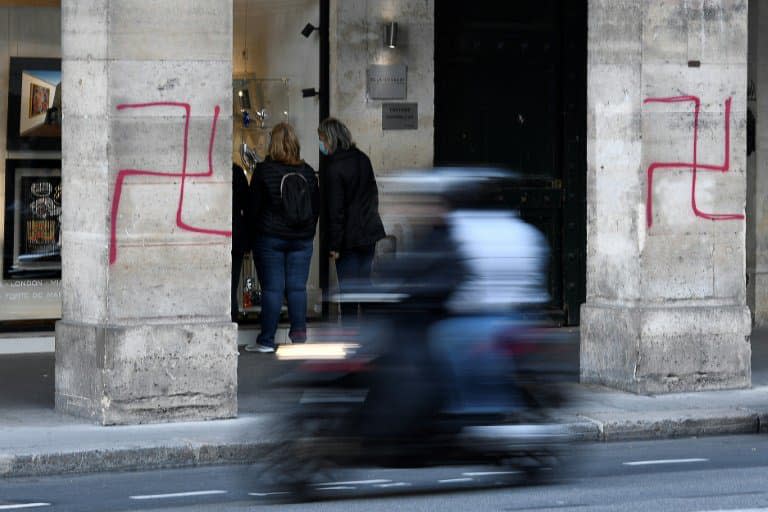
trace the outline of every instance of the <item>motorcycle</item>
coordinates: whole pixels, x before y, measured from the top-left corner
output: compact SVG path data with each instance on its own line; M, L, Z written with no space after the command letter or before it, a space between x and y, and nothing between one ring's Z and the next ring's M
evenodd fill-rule
M546 354L561 341L553 330L537 328L537 323L516 318L424 318L424 314L368 302L367 321L359 330L332 330L325 335L329 341L280 347L277 357L295 366L273 383L276 387L296 390L297 401L284 416L279 430L286 436L267 458L267 471L279 487L302 499L317 499L315 484L333 479L333 473L339 469L368 467L409 468L455 465L490 465L506 476L506 484L540 484L552 479L559 451L568 438L568 431L550 419L551 411L565 400L557 385L560 368L545 368L551 359ZM439 336L456 327L456 320L494 326L485 330L474 329L475 339L460 350Z
M561 346L558 332L547 328L537 313L549 299L545 289L548 248L542 235L504 207L500 193L507 178L493 173L485 179L477 170L470 173L452 170L437 180L438 173L403 176L390 184L401 199L413 196L404 211L419 213L418 222L411 223L416 242L388 262L379 263L375 283L361 282L357 288L345 283L345 290L336 299L360 304L363 321L358 324L342 318L347 327L316 336L312 343L279 347L276 358L296 364L274 385L297 389L299 398L279 430L287 436L268 459L270 472L303 496L311 495L313 484L336 468L371 466L410 467L453 465L494 465L516 482L539 483L547 477L568 432L551 419L552 411L565 399L557 383L572 376L556 367L558 359L551 352Z

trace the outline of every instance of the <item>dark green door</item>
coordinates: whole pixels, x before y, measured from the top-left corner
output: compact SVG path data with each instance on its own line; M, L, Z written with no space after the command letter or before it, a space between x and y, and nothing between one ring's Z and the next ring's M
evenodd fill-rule
M586 191L586 0L476 0L471 3L448 0L436 1L436 80L435 165L501 165L518 171L523 176L511 197L511 206L520 209L521 216L545 233L552 249L549 280L553 314L565 324L574 325L579 323L579 306L585 299Z

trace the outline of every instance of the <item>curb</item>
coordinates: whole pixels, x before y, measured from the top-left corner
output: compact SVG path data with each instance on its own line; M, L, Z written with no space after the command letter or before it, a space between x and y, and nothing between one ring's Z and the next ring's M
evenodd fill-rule
M665 411L608 413L596 413L580 416L593 424L596 431L596 441L625 441L667 439L689 437L758 433L766 430L766 424L760 421L762 416L757 412L744 409L720 409L718 410L697 410L670 412Z
M0 478L32 477L117 471L152 470L230 464L243 464L257 460L267 454L275 445L271 443L242 443L238 444L183 445L133 448L101 449L39 454L26 454L6 456L0 456Z
M267 440L262 442L214 443L201 443L185 442L156 446L128 446L105 449L87 449L65 452L0 455L0 478L33 477L115 471L149 470L232 464L246 464L264 458L275 446L278 440ZM768 414L744 409L722 409L667 412L637 412L580 414L561 423L567 433L562 442L609 442L668 439L686 437L756 433L768 431Z

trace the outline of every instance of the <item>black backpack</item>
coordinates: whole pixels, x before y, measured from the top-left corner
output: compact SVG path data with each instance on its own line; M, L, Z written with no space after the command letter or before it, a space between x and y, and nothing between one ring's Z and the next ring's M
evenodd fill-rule
M287 224L292 227L297 227L304 226L310 223L314 218L310 185L308 181L304 176L297 172L291 172L284 175L281 180L280 189L280 195Z

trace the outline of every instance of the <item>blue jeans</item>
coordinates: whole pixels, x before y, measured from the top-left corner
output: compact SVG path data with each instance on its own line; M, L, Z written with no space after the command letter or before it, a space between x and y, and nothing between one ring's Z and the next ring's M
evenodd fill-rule
M306 287L313 250L313 238L292 240L262 235L259 235L254 246L254 253L257 271L262 293L261 316L261 330L256 343L267 346L273 346L284 295L287 296L288 310L291 332L306 331L306 320L307 298Z
M350 249L342 250L339 257L336 261L336 267L339 284L339 289L342 294L352 291L358 291L370 287L370 279L375 251L375 244ZM346 323L355 321L357 316L358 303L342 302L340 307L342 315L342 321Z

